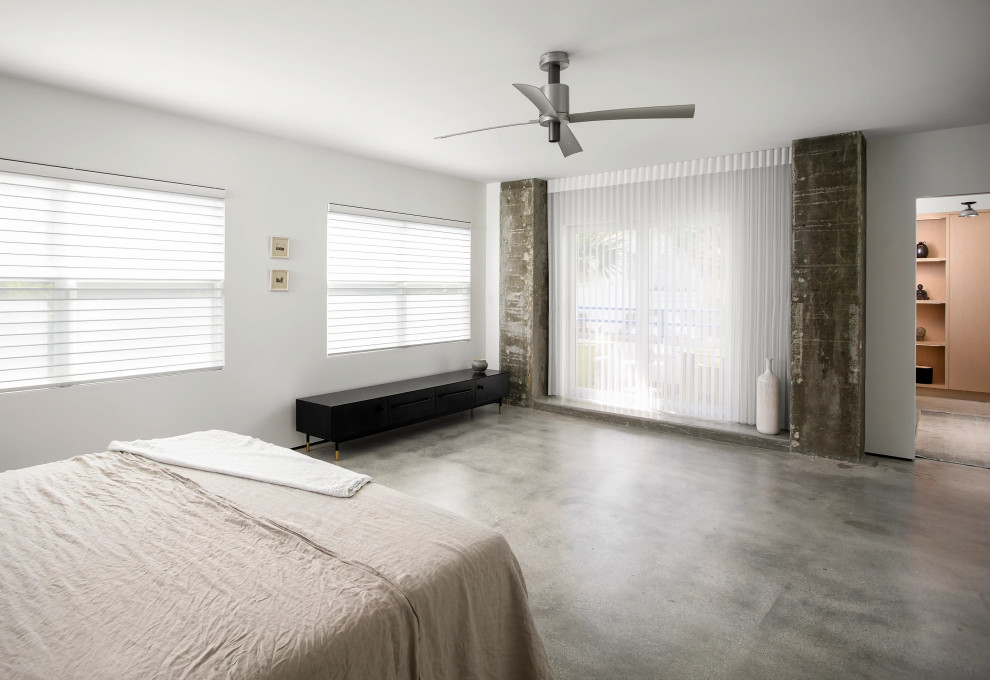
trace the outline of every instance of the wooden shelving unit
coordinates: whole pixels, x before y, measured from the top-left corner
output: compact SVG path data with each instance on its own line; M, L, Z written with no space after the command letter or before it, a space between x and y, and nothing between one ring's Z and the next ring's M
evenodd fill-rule
M916 325L926 328L925 340L916 342L916 366L931 366L933 370L933 382L923 387L947 389L947 356L949 349L947 330L948 306L947 273L948 233L946 215L919 215L917 221L917 240L927 242L930 257L916 259L916 284L922 284L930 296L931 300L916 300Z
M918 384L918 388L934 388L949 397L972 398L975 393L990 394L990 358L985 330L990 324L990 210L978 210L978 217L959 217L957 212L917 215L917 241L925 241L929 249L929 257L916 259L916 284L922 284L929 294L930 300L916 300L916 325L926 327L925 340L916 342L916 365L933 367L933 384Z

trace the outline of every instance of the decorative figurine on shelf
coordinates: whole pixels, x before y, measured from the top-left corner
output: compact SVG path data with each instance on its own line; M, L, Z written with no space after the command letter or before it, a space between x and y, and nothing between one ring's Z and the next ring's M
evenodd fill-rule
M487 370L488 366L488 362L484 359L476 359L472 362L471 366L475 373L483 373Z
M917 258L927 258L929 255L929 249L925 241L922 241L917 244Z
M927 330L923 327L917 327L916 332L916 341L920 342L925 340Z
M917 293L916 291L917 300L929 300L929 296L928 292L923 288L923 284L918 284L917 287Z

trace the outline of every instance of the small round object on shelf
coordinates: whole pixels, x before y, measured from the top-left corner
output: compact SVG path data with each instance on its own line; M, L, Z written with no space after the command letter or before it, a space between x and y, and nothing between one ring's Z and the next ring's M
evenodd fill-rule
M476 359L472 361L471 368L477 373L482 373L486 371L488 367L488 362L484 359Z
M916 330L916 340L919 342L924 341L927 332L925 328L919 326Z
M925 241L922 241L917 244L917 258L927 258L929 255L929 249Z

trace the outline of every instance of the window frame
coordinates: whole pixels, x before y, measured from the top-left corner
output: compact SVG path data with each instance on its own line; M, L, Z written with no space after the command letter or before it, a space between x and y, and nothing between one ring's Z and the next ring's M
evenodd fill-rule
M226 205L223 189L19 161L0 159L0 173L39 178L35 182L13 180L7 187L24 187L24 193L11 193L6 204L17 221L18 202L30 210L33 201L44 200L43 191L52 191L52 203L86 204L84 199L96 196L118 211L55 213L71 221L61 222L47 212L38 222L44 227L25 231L14 226L1 233L23 235L1 243L8 266L0 271L0 292L0 304L19 300L14 292L23 285L28 290L51 290L38 298L48 309L39 318L5 323L43 324L43 330L31 330L28 344L19 344L13 333L3 347L22 347L27 354L9 358L8 377L0 370L0 393L45 389L220 369L225 366ZM129 330L110 326L95 333L92 339L81 340L79 334L86 332L74 324L85 314L111 321L114 310L166 312L171 308L144 301L198 300L204 312L190 315L196 318L208 317L209 332L189 335L206 340L181 346L210 347L198 353L208 360L149 365L163 357L180 358L185 354L150 355L163 338L182 339L182 335L160 333L172 327L154 321L155 313L139 318L139 325ZM185 251L176 248L172 240L126 232L134 223L159 231L168 219L125 214L129 211L150 213L178 197L180 207L195 206L198 211L162 214L200 215L193 223L192 242L205 244L197 256L209 252L207 261L192 257L188 262L209 262L211 270L196 278L201 266L164 268L145 278L113 272L98 263L126 252L131 259L122 261L136 271L146 259L138 257L142 250L163 254L163 262L181 261ZM43 243L50 242L55 258L79 257L79 264L69 267L44 261ZM18 256L19 242L40 252ZM107 253L94 254L94 244L106 240ZM90 185L56 189L56 182ZM8 378L35 369L37 376ZM105 307L84 304L96 300L109 302ZM104 363L87 361L104 352ZM69 230L58 231L58 225L72 225L76 233ZM82 255L71 254L73 247L86 252ZM5 311L18 315L16 304ZM18 257L30 263L19 268ZM161 192L160 199L147 192Z
M375 351L383 351L470 341L472 334L472 224L466 221L363 208L331 202L328 206L326 235L327 255L327 317L327 357L333 357ZM382 229L405 230L409 236L427 238L426 234L432 230L456 236L457 240L448 254L458 256L447 273L450 278L439 277L431 281L409 281L396 277L385 279L347 282L333 277L335 264L334 247L346 246L346 241L334 243L332 231L336 215L339 222L383 222ZM372 331L353 331L346 342L334 334L346 302L338 300L336 311L331 308L331 298L371 299L392 297L392 309L382 309L397 315L394 332L384 329L380 332L396 336L390 341L371 342L369 346L355 346ZM451 311L430 311L439 322L452 321L447 337L425 338L425 331L412 320L414 305L420 306L431 298L437 298L451 304ZM419 250L409 250L400 268L425 255ZM386 325L368 314L365 326ZM363 255L367 260L377 255L372 249ZM416 279L422 272L418 270L411 273ZM367 261L359 261L355 266L368 265ZM390 303L383 300L384 308Z

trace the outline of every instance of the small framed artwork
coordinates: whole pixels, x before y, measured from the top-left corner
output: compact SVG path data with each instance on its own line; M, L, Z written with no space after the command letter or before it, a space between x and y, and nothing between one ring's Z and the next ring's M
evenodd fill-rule
M270 291L289 291L289 270L270 270Z
M289 237L276 237L272 236L270 240L270 258L289 258Z

